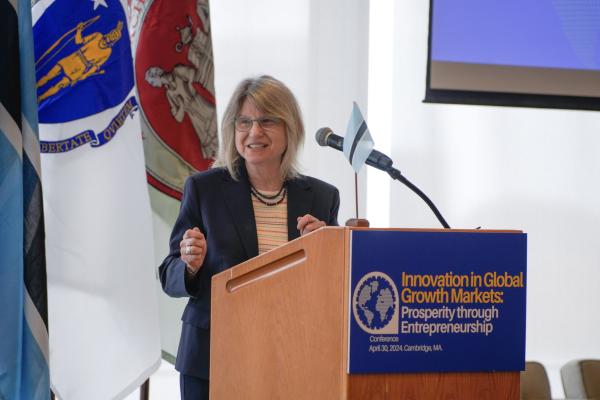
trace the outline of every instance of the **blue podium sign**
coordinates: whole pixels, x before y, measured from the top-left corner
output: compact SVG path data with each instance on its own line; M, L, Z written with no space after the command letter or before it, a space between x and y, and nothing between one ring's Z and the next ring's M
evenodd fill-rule
M526 264L526 234L513 232L407 231L357 231L351 233L351 252L349 342L348 373L496 371L519 371L524 369L525 358Z

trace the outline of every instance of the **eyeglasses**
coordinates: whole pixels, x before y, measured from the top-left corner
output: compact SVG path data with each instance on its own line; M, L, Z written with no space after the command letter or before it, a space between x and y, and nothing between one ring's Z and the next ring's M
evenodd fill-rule
M266 130L272 130L281 124L281 119L274 117L261 117L253 119L246 117L237 117L235 120L235 130L242 132L249 132L252 127L254 122L257 122L261 129Z

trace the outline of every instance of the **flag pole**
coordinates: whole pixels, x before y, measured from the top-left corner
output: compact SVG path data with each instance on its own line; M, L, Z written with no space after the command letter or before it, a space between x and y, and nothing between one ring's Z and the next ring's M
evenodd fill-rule
M358 195L358 175L355 171L354 177L355 183L355 212L356 218L349 219L345 222L345 226L354 227L369 227L369 222L367 219L363 219L359 218Z
M358 213L359 213L358 208L358 175L355 171L354 178L355 176L355 211L356 219L358 219L359 218Z
M149 400L150 384L150 378L148 378L140 387L140 400Z

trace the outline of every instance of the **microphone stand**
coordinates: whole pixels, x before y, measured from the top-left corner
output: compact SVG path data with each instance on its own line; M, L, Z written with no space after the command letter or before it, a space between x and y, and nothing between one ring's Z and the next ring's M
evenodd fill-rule
M401 172L391 166L389 166L386 172L395 180L397 180L401 182L409 188L421 198L428 205L444 228L450 229L450 227L437 208L429 198L417 187L401 174Z

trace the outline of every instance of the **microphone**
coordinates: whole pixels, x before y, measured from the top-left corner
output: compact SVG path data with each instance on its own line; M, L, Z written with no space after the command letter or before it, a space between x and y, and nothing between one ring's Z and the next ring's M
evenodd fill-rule
M337 150L343 151L344 138L337 135L328 127L324 127L317 130L316 135L316 140L319 145L324 147L328 146ZM386 155L376 150L372 150L367 159L366 164L383 171L388 172L392 167L393 161Z
M393 162L388 156L376 150L372 150L367 159L366 164L388 173L394 180L398 180L409 188L421 198L428 205L444 228L449 229L450 227L434 204L427 195L400 173L400 171L392 166ZM344 138L334 134L332 130L327 127L322 127L316 133L316 140L319 145L324 147L328 146L340 151L343 151Z

